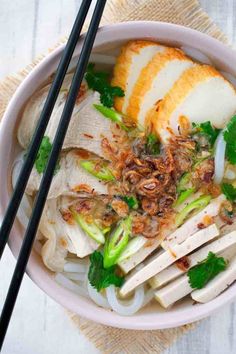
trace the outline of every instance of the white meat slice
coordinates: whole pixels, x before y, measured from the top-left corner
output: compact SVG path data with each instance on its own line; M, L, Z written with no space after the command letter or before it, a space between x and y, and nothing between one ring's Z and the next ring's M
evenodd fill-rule
M214 199L201 211L192 217L188 220L181 226L168 236L165 239L161 244L163 248L167 250L168 248L180 243L186 240L186 238L194 234L198 229L198 224L204 222L204 218L207 216L214 217L219 213L222 202L226 200L224 195L220 195L220 196Z
M44 236L47 239L42 248L42 258L45 265L53 271L62 271L65 263L65 259L68 251L76 255L81 258L87 256L100 246L99 244L85 234L81 228L75 223L70 225L64 221L59 210L68 207L70 200L66 198L58 198L56 199L52 199L47 201L40 221L39 230Z
M196 290L191 294L192 299L195 301L202 303L206 303L212 300L220 294L232 284L236 279L236 258L235 256L229 264L226 270L220 273L212 280L202 289Z
M229 248L235 247L236 243L236 231L234 231L221 237L215 241L209 244L188 256L187 256L189 267L190 268L194 266L199 262L205 259L210 251L216 254L220 254ZM159 288L170 282L186 272L187 270L182 269L175 264L167 268L152 278L151 278L149 282L153 289Z
M165 286L154 293L155 298L164 308L168 308L169 307L186 296L186 295L190 294L193 290L189 283L189 279L188 275L183 275L174 281ZM233 259L231 258L234 257L236 253L236 249L235 245L220 253L220 255L223 257L227 260Z
M81 158L77 150L71 150L63 155L60 160L59 165L59 170L55 173L52 182L47 199L56 198L61 195L76 194L80 192L87 192L102 194L107 194L107 186L96 178L84 170L80 165ZM27 183L26 193L30 195L34 195L38 191L42 177L42 174L38 173L35 167L34 167L31 174L28 184Z
M19 142L21 146L25 149L27 148L31 140L33 134L35 130L39 117L41 113L49 91L51 84L52 83L48 83L41 88L36 90L28 101L24 109L17 132L17 137ZM52 118L58 106L61 106L65 101L67 91L68 92L71 80L72 80L72 74L67 74L61 88L52 116Z
M80 148L85 149L102 157L105 157L101 144L102 138L105 137L112 141L111 122L100 113L93 107L93 104L100 104L100 95L96 92L88 91L84 99L75 105L74 109L68 129L64 142L63 149L74 148ZM39 108L37 107L33 97L26 107L19 126L17 135L19 142L23 148L27 148L32 137L37 123L42 105L41 101L37 98L36 102L39 104ZM48 136L51 143L53 142L61 115L63 110L66 98L66 94L62 92L59 97L54 109L44 136ZM43 91L43 97L39 95L41 100L44 101L47 92L46 87Z
M131 292L135 288L163 270L172 264L177 260L182 257L190 253L205 243L213 239L219 235L219 231L216 225L214 224L210 226L197 232L192 236L188 237L186 241L181 244L175 245L170 249L166 251L159 256L157 256L147 263L144 267L128 277L126 281L120 290L121 296L125 296Z

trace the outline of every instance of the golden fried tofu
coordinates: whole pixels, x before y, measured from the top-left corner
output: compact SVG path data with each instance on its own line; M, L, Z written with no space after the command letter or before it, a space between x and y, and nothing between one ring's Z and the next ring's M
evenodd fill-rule
M171 134L179 134L180 131L188 125L191 130L192 122L199 123L207 121L211 121L212 125L217 128L223 128L227 122L236 111L236 92L233 86L216 70L212 66L196 64L195 66L191 67L183 73L179 79L175 83L163 100L150 112L152 123L156 131L162 140L166 141Z

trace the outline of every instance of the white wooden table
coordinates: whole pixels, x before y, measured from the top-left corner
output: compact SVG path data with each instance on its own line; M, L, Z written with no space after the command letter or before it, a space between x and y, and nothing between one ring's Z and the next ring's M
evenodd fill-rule
M10 73L18 70L55 43L61 37L68 34L80 2L79 0L0 0L0 79ZM25 276L3 349L3 354L69 354L88 353L93 354L98 352L90 342L82 335L65 314L63 309L40 290ZM184 336L170 348L166 352L166 354L231 354L236 353L236 303L225 307L215 315L205 320L193 331ZM202 5L225 32L230 40L236 45L236 0L201 0ZM0 307L1 307L15 262L9 250L7 248L0 266L1 279L0 284Z

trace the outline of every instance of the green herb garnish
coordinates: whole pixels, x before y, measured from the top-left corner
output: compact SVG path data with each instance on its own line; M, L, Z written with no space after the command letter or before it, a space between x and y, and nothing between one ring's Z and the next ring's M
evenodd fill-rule
M236 164L236 115L234 116L233 116L227 125L225 130L223 134L225 142L226 142L226 156L230 163L234 165Z
M125 126L122 119L122 115L113 109L106 107L102 105L94 104L94 108L98 110L103 116L118 124L121 128L122 129L126 131L129 131L129 128Z
M139 205L139 203L136 197L134 196L122 196L122 200L126 202L130 209L138 209Z
M94 251L90 256L90 264L88 276L88 279L91 285L99 291L110 286L110 285L114 285L117 287L121 287L124 282L124 278L119 276L115 274L115 266L110 267L106 269L103 266L103 256L100 252L96 251Z
M221 189L224 194L229 201L234 202L236 199L236 188L232 185L227 183L223 183L221 186Z
M219 257L214 254L213 252L209 252L207 258L190 269L189 270L187 274L188 274L190 286L194 289L200 289L202 288L211 280L217 275L221 272L225 270L227 266L227 262L226 261L223 257Z
M156 135L152 133L150 133L146 138L146 146L145 144L147 154L153 155L157 155L160 154L160 142Z
M35 162L35 166L38 173L40 174L44 172L46 168L49 156L51 152L52 146L52 145L48 136L44 136L41 143ZM60 166L59 167L59 163L57 163L55 171L55 173L57 172Z
M195 131L201 133L203 133L207 138L211 146L213 146L221 130L213 127L210 121L209 121L202 123L198 124L194 123L192 125Z
M117 97L122 97L124 96L124 92L120 87L116 86L111 86L109 82L109 74L105 72L95 72L94 68L94 64L90 63L87 68L87 71L85 75L85 78L87 82L89 88L100 93L100 100L103 105L107 107L112 107L114 104L114 98Z

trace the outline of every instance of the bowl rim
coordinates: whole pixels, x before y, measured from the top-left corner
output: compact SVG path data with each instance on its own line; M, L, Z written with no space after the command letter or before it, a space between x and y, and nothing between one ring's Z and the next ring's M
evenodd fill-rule
M34 283L58 303L83 317L105 325L127 329L150 330L176 327L202 319L218 309L223 305L234 300L236 284L230 287L222 294L207 304L203 304L173 312L168 312L153 314L144 316L141 314L128 317L119 316L113 312L102 309L95 304L87 311L88 301L77 295L58 285L41 267L38 260L39 257L33 249L27 268L27 273ZM217 54L216 58L223 56L225 63L236 61L236 53L230 48L216 39L195 30L182 26L163 22L153 21L131 21L102 26L97 33L102 43L101 36L109 34L110 32L115 33L117 38L119 31L128 31L137 28L144 29L149 33L157 32L156 36L158 41L161 37L169 33L169 37L178 39L179 35L183 41L191 38L194 48L213 47ZM18 87L11 99L3 116L0 127L0 146L3 146L0 150L0 172L5 163L3 158L4 154L4 144L1 142L6 141L6 133L9 127L10 121L14 115L14 108L21 94L28 86L30 82L60 54L65 46L63 43L47 55L40 63L35 66ZM14 226L8 244L14 256L17 257L21 242L19 237L14 239L13 234L19 233ZM3 192L0 191L0 217L2 218L6 203L3 202ZM84 33L80 38L78 48L80 47L85 35ZM232 69L232 63L228 66Z

